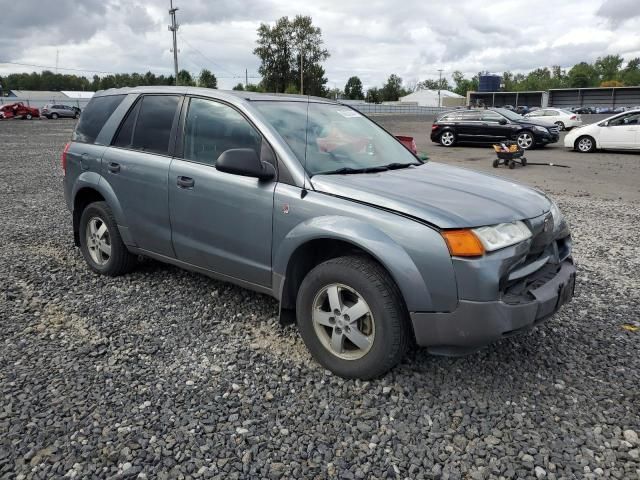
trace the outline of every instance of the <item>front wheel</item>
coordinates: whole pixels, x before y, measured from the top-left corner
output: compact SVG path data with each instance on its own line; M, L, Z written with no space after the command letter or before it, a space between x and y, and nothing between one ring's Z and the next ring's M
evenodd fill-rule
M440 136L440 144L446 147L450 147L454 145L456 138L455 134L453 132L449 131L444 131Z
M534 147L534 137L532 133L528 131L520 132L516 138L516 142L521 149L526 150L530 149Z
M402 360L409 346L408 316L398 288L385 270L373 260L359 256L346 256L328 260L318 265L307 274L300 287L297 298L297 320L301 335L312 356L323 366L341 377L367 379L375 378L385 373Z
M51 116L51 118L55 120L58 119L58 115L57 113L53 113Z
M96 202L87 206L82 213L80 221L80 245L81 251L89 267L96 272L108 276L119 276L132 270L138 258L129 252L122 240L113 214L106 202Z
M30 114L26 114L26 118L27 120L31 120L32 119L32 115Z
M582 136L576 140L574 145L574 149L582 153L590 153L596 150L596 146L595 142L592 137L588 136Z

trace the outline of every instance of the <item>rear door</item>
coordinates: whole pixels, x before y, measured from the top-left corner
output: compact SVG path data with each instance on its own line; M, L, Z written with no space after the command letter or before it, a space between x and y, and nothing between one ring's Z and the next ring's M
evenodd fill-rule
M124 118L110 146L104 153L102 163L103 177L110 185L120 203L131 236L136 246L142 249L169 257L174 257L171 241L168 200L168 177L172 151L175 145L175 132L183 97L178 95L144 95L139 98Z
M484 134L481 125L481 116L480 111L474 110L470 110L468 111L464 111L460 113L460 117L456 117L456 133L460 141L470 142L487 141L483 139Z
M183 139L171 167L169 177L169 200L174 249L179 260L231 277L262 286L271 285L271 256L273 199L276 181L265 181L218 171L215 167L218 156L228 149L253 148L263 160L275 164L275 156L271 148L258 131L241 113L231 106L211 99L191 98L184 117Z

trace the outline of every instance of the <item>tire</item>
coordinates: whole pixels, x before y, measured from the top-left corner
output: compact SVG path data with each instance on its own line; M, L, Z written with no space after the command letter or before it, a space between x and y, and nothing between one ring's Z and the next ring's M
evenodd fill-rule
M581 153L591 153L595 151L596 147L596 143L592 136L582 136L575 140L574 147L575 150Z
M499 160L495 159L492 164L493 168L498 168L499 164Z
M122 240L113 214L106 202L99 201L88 205L82 213L79 227L80 247L85 260L91 269L98 273L109 276L118 276L130 272L135 266L137 257L129 252ZM106 231L99 232L104 227Z
M81 116L80 115L79 113L75 113L74 117L72 118L77 119Z
M566 127L562 121L559 121L555 122L555 124L559 129L561 131L565 130Z
M27 120L31 120L32 119L32 115L29 113L28 114L27 113L25 117Z
M516 142L521 149L526 150L532 149L535 145L535 137L531 131L525 130L526 131L519 132L516 138Z
M450 147L454 145L456 141L456 137L455 133L449 130L447 130L440 135L439 141L442 146L446 147Z
M51 116L52 119L57 120L59 116L58 115L57 113L52 113Z
M510 162L509 160L508 168L510 169L514 169L515 167L515 161L511 160Z
M345 256L328 260L314 267L303 280L297 295L297 321L301 335L308 349L317 362L337 375L344 378L372 379L384 374L400 362L409 348L410 330L407 311L398 288L385 270L373 260L359 256ZM355 305L361 305L360 312L357 318L349 318L348 313ZM338 349L332 343L335 338ZM352 342L353 337L360 345ZM336 310L342 314L333 315Z
M524 157L522 157L521 160L521 164L524 168L527 164L527 159Z

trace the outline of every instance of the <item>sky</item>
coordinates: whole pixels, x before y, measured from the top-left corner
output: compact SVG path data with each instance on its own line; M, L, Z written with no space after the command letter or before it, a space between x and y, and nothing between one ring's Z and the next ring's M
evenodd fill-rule
M581 61L594 61L599 55L620 54L627 60L640 56L640 0L492 0L405 0L398 2L387 0L174 0L180 25L178 38L179 66L195 74L207 67L219 78L219 88L229 88L243 80L247 69L250 83L257 83L259 59L253 54L259 23L273 24L280 16L310 15L315 25L321 28L326 47L331 55L324 65L329 88L343 88L349 76L358 75L366 87L381 86L390 74L396 73L408 84L437 76L440 68L448 79L456 69L470 76L480 71L499 72L524 72L543 66L560 65L567 68ZM173 73L173 63L168 0L0 0L0 75L18 71L38 71L42 68L2 63L7 62L54 67L58 56L59 72L93 75L91 71ZM83 70L77 72L61 68Z

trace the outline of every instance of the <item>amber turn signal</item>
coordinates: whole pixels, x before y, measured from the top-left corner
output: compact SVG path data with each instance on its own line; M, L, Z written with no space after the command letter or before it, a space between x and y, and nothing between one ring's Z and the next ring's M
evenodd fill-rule
M454 256L471 257L483 255L485 250L482 244L476 235L470 230L446 230L441 232L442 235L446 242L451 255Z

